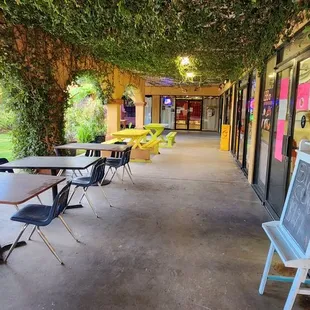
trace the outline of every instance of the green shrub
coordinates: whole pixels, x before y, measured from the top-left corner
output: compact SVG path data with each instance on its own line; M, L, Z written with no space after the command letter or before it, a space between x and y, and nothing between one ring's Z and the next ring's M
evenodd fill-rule
M99 84L93 77L87 75L77 79L76 83L68 87L69 95L69 106L66 111L65 118L66 125L65 126L65 136L67 141L71 141L88 142L94 140L97 135L105 135L106 131L106 125L105 121L106 115L106 111L103 102L103 98L102 91Z
M10 111L7 110L2 108L2 110L0 114L0 132L3 131L9 131L13 129L13 127L15 120L15 116L14 112Z

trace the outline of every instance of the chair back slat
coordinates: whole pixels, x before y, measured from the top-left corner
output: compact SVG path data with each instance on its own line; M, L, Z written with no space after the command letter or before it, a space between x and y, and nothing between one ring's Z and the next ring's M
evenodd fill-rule
M132 148L132 146L128 146L126 150L125 151L124 153L123 151L122 161L122 165L126 165L128 162L129 164L131 152Z
M71 183L72 182L67 182L67 185L59 192L54 200L52 207L50 216L51 216L50 220L57 217L58 215L62 213L65 208L66 208L68 203L68 199Z
M89 185L95 184L99 182L103 179L105 174L105 170L106 158L101 158L94 164L91 172L91 176L90 180Z
M111 157L116 158L121 158L123 154L123 152L116 151L112 151L111 153ZM118 141L113 144L120 145L127 145L127 142L119 141Z

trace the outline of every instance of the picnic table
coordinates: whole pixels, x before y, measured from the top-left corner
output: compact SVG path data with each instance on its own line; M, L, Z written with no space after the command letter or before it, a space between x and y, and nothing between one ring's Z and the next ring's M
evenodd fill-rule
M137 149L135 148L142 149L143 149L143 147L141 143L146 136L150 133L150 130L132 129L126 129L113 133L112 132L112 136L116 138L120 141L122 141L126 139L130 139L131 140L127 143L130 145L132 145L132 149Z
M19 174L7 173L0 173L0 204L4 204L13 205L18 209L18 205L25 202L47 190L56 186L61 182L65 180L65 177L60 177L44 175ZM2 256L3 252L8 250L11 246L11 244L7 244L7 245L0 247L0 260L2 260ZM26 245L26 241L21 241L16 245L19 246Z
M151 142L152 141L159 139L162 142L166 142L162 134L164 130L164 129L168 127L168 124L158 123L149 123L151 124L144 125L144 128L150 131L151 138Z

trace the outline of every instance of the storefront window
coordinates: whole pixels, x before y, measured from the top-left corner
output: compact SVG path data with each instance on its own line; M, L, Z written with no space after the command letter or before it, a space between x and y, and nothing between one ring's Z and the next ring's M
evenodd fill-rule
M246 162L246 168L248 171L249 167L249 161L250 151L252 140L251 142L252 136L252 129L254 114L253 115L254 107L254 103L256 88L256 72L254 71L251 78L250 83L250 93L247 108L247 143Z
M294 131L293 138L293 147L291 161L291 171L293 171L294 166L296 158L296 149L298 148L299 144L302 139L310 140L310 58L300 62L298 77L298 82L295 107L296 108L295 119Z
M167 124L169 129L174 129L175 117L175 97L171 96L162 96L161 99L161 123Z
M274 121L272 136L272 151L270 165L270 174L267 201L278 216L280 216L283 208L286 192L287 168L286 154L287 146L287 139L290 116L290 106L289 104L291 96L290 87L292 79L292 68L290 67L278 73L277 82L277 90L275 102L273 109L274 118L273 123Z
M147 96L146 98L145 96L145 103L146 101L145 110L145 117L144 124L148 124L152 122L152 98L151 96Z
M219 97L208 97L203 100L203 109L202 126L202 130L215 131L219 130L218 129L219 113Z
M295 55L299 52L303 50L309 46L309 42L308 33L304 33L302 32L291 41L289 45L284 48L283 59L284 60L285 60Z
M268 154L269 150L269 144L271 124L273 104L274 92L275 75L274 68L276 64L276 55L268 61L265 76L265 82L263 86L261 114L260 117L260 140L257 151L258 155L258 165L256 173L256 183L263 191L265 190Z

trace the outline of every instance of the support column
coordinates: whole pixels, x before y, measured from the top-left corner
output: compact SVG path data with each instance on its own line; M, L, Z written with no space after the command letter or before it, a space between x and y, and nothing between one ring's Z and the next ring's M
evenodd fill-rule
M146 104L145 102L135 102L136 121L135 128L138 129L143 129L145 114L145 110L144 108Z
M107 135L106 140L111 139L111 133L115 132L120 130L120 119L121 105L123 104L123 100L121 99L111 99L108 104L107 107Z
M153 95L152 98L152 123L159 123L160 121L160 96L158 95Z

